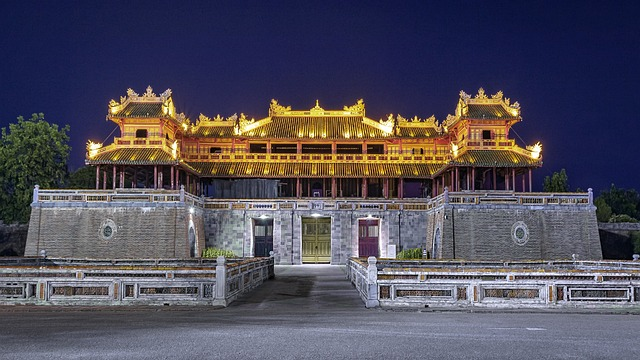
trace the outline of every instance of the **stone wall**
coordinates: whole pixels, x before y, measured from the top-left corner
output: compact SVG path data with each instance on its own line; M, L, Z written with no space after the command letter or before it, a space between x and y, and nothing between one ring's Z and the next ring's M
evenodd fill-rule
M59 257L92 258L187 258L190 254L189 227L193 228L196 238L196 253L204 247L204 231L202 209L187 209L184 204L166 203L36 203L32 204L32 209L25 256L38 256L43 249L48 256Z
M0 222L0 256L22 256L24 253L26 243L28 228L28 224L15 224L7 225Z
M427 226L427 214L423 211L373 211L369 210L337 211L280 210L204 210L204 225L207 246L231 250L238 256L253 256L254 247L253 240L253 219L266 218L273 219L273 235L275 264L302 264L301 252L302 242L301 224L303 217L318 216L331 218L331 264L345 264L349 256L358 256L358 220L368 218L380 220L379 248L381 257L389 256L388 245L395 245L397 250L420 247L424 249Z
M436 257L475 260L504 260L571 259L574 253L582 260L602 260L602 255L594 206L579 206L548 205L542 206L512 205L457 205L446 204L439 209L444 216L442 225L443 243L441 256Z

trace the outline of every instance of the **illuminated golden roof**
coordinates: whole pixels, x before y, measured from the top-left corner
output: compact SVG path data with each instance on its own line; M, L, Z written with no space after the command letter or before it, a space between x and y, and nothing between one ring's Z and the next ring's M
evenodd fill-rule
M305 138L308 139L325 139L329 140L342 139L377 139L388 138L389 134L379 129L363 123L363 118L355 116L333 117L321 116L285 116L287 117L276 116L264 124L244 133L243 136L251 138L268 138L291 139Z
M438 170L441 165L433 164L412 164L390 163L383 164L351 163L297 163L257 162L191 162L187 164L195 171L204 176L223 177L249 177L272 178L295 177L339 177L343 178L360 177L371 177L388 178L405 177L409 178L416 177L422 178L429 177Z
M453 160L454 165L460 165L484 167L527 167L534 166L538 167L542 165L541 159L533 159L532 157L509 150L470 150L462 154Z
M168 165L177 163L170 153L165 152L163 149L157 148L118 148L111 151L106 151L98 154L94 157L86 160L87 165L109 164L132 165L147 164Z

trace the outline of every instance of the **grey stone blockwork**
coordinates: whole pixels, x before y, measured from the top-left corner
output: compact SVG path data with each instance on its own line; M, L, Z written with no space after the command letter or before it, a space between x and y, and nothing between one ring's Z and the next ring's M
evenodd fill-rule
M314 215L331 218L331 264L345 264L349 256L358 256L358 219L379 219L379 257L390 257L389 246L394 244L397 252L403 249L420 248L427 250L431 258L452 258L474 260L508 260L569 259L575 254L580 259L598 260L602 258L594 206L444 204L425 210L353 210L265 209L212 209L192 208L180 203L170 204L39 203L33 206L25 255L37 256L42 249L50 256L63 257L113 258L181 258L190 256L189 229L193 228L196 240L196 257L205 246L231 250L238 256L254 256L253 226L255 219L273 218L273 249L275 264L302 264L302 219Z
M194 252L198 255L205 244L202 210L179 205L136 204L72 203L61 204L39 203L32 206L25 256L39 256L42 250L46 251L47 256L62 257L112 259L133 258L190 258L191 247L189 233L193 228L194 242Z

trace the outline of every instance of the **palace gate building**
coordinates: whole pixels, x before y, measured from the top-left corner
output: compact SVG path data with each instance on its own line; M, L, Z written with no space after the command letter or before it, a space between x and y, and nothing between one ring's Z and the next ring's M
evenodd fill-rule
M504 97L501 91L488 97L482 88L474 97L461 91L453 114L443 120L388 114L377 120L366 116L364 100L338 110L324 110L317 100L310 110L294 110L272 99L266 117L253 119L242 113L225 117L200 115L195 123L176 111L170 89L157 96L149 86L141 96L129 88L127 95L109 103L107 119L117 124L121 133L108 145L88 142L86 164L96 168L95 190L75 193L82 204L82 212L63 193L46 195L53 190L40 190L34 199L27 253L42 250L62 256L97 257L96 248L105 257L196 257L206 245L231 250L238 256L265 256L273 251L277 264L344 263L349 256L393 257L401 249L421 247L430 257L480 259L531 259L567 257L577 254L585 258L602 258L591 194L532 194L532 170L542 165L541 144L519 147L511 137L510 128L521 120L520 105ZM71 241L41 235L51 220L77 226L82 235ZM177 202L158 200L158 194L166 194ZM108 240L104 237L105 223L110 227ZM177 225L167 234L167 222ZM38 233L32 231L37 217Z

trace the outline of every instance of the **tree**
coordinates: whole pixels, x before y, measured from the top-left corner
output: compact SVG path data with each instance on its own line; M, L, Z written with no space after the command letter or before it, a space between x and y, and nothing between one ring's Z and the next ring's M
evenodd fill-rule
M68 133L69 129L68 125L62 128L55 124L49 124L44 118L44 114L32 114L30 119L26 120L21 116L17 118L18 122L9 126L9 131L2 127L2 135L0 139L0 218L6 223L20 222L25 224L29 219L33 188L37 183L42 188L59 188L63 186L68 174L67 166L70 150Z
M543 185L543 192L569 192L569 188L568 179L565 169L563 169L559 172L554 172L551 177L547 176L545 177Z
M599 196L594 200L594 204L596 207L596 215L598 222L609 222L610 219L612 215L612 210L611 208L601 196Z
M74 189L95 189L96 183L96 168L92 166L84 166L69 174L69 179L67 184L67 188Z
M602 199L611 209L612 215L626 215L634 219L640 219L640 194L634 189L630 189L616 188L614 184L611 184L609 191L602 191L597 199Z

